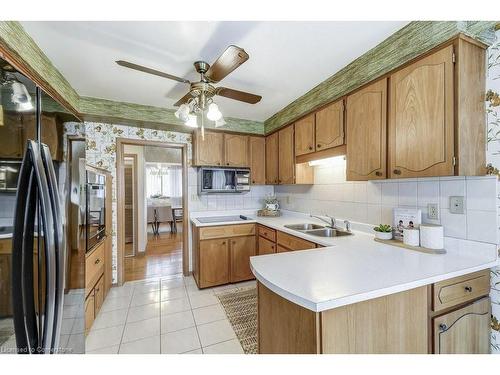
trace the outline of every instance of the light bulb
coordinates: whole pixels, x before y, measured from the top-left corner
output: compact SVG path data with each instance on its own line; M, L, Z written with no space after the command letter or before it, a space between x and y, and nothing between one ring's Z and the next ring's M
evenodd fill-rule
M185 122L185 125L191 127L198 127L197 120L197 116L189 113L188 118Z
M220 120L221 117L222 119L222 114L219 109L217 105L218 104L212 103L209 106L209 108L207 114L207 118L212 121L216 121Z
M215 121L215 126L216 128L219 127L226 125L226 123L223 117L221 115L221 118Z
M31 102L31 97L29 94L25 85L15 80L12 84L12 92L11 101L17 105L17 109L21 111L27 111L33 109L33 105Z
M190 108L187 104L182 104L175 113L175 116L179 119L184 122L186 122L189 120L189 116Z

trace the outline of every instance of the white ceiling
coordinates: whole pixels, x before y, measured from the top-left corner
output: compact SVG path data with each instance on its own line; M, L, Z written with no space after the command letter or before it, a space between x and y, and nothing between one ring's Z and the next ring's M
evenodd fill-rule
M211 64L229 44L235 44L245 49L251 58L217 85L258 94L264 97L259 104L252 105L218 97L217 101L224 115L254 120L263 121L404 26L407 22L398 21L376 22L145 22L21 22L26 30L80 95L169 108L188 91L188 85L124 68L115 64L115 60L127 60L195 81L199 78L192 65L195 60L204 60Z

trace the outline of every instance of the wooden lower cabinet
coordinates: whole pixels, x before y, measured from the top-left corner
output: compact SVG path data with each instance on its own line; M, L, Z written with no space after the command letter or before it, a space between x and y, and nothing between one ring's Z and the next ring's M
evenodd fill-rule
M85 301L85 333L87 334L89 331L94 321L95 317L95 299L93 291L87 296L87 297Z
M258 241L258 255L262 255L276 253L276 246L275 242L272 241L265 238L261 236L259 236Z
M102 305L104 301L104 291L105 293L104 284L104 276L102 276L96 285L94 289L94 293L95 303L94 301L95 307L95 316L99 312Z
M199 288L204 288L252 279L254 278L250 268L250 257L256 255L256 247L255 224L242 224L240 225L217 226L213 227L193 228L193 274L196 282ZM225 234L227 237L220 237ZM209 238L214 236L219 238Z
M11 260L12 256L10 253L2 254L0 250L0 318L10 316L12 315L12 309L11 286ZM9 245L9 252L10 250L10 243ZM0 240L3 241L8 242L4 240Z
M230 260L231 264L230 273L230 282L237 282L251 279L254 277L250 267L250 257L256 255L256 241L255 236L245 236L230 239Z
M229 244L227 239L215 239L211 240L204 240L200 241L199 250L200 254L199 257L200 261L199 265L200 267L199 286L203 288L229 283Z
M434 353L439 354L490 354L490 342L491 302L489 298L484 298L462 308L458 309L441 316L434 318L432 323L434 340L433 339Z

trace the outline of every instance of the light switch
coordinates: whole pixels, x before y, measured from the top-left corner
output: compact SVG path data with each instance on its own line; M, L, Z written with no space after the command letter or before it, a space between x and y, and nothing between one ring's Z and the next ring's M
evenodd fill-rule
M450 196L450 212L456 214L464 214L464 196Z

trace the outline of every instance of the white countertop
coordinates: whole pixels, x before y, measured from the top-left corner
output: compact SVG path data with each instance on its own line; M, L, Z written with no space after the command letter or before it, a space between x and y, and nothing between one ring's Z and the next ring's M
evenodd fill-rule
M321 238L285 228L285 224L321 222L306 215L285 212L283 216L275 218L263 217L256 217L254 213L238 213L251 216L253 220L243 222L256 222L328 247L323 248L251 257L251 267L258 281L282 297L308 309L318 312L411 289L498 265L496 245L450 238L445 238L446 254L427 254L375 242L371 233L365 233L370 226L353 223L354 235L334 238ZM192 224L198 226L207 226L231 224L241 224L233 222L201 224L194 217L228 215L227 211L223 213L196 213L191 219Z

